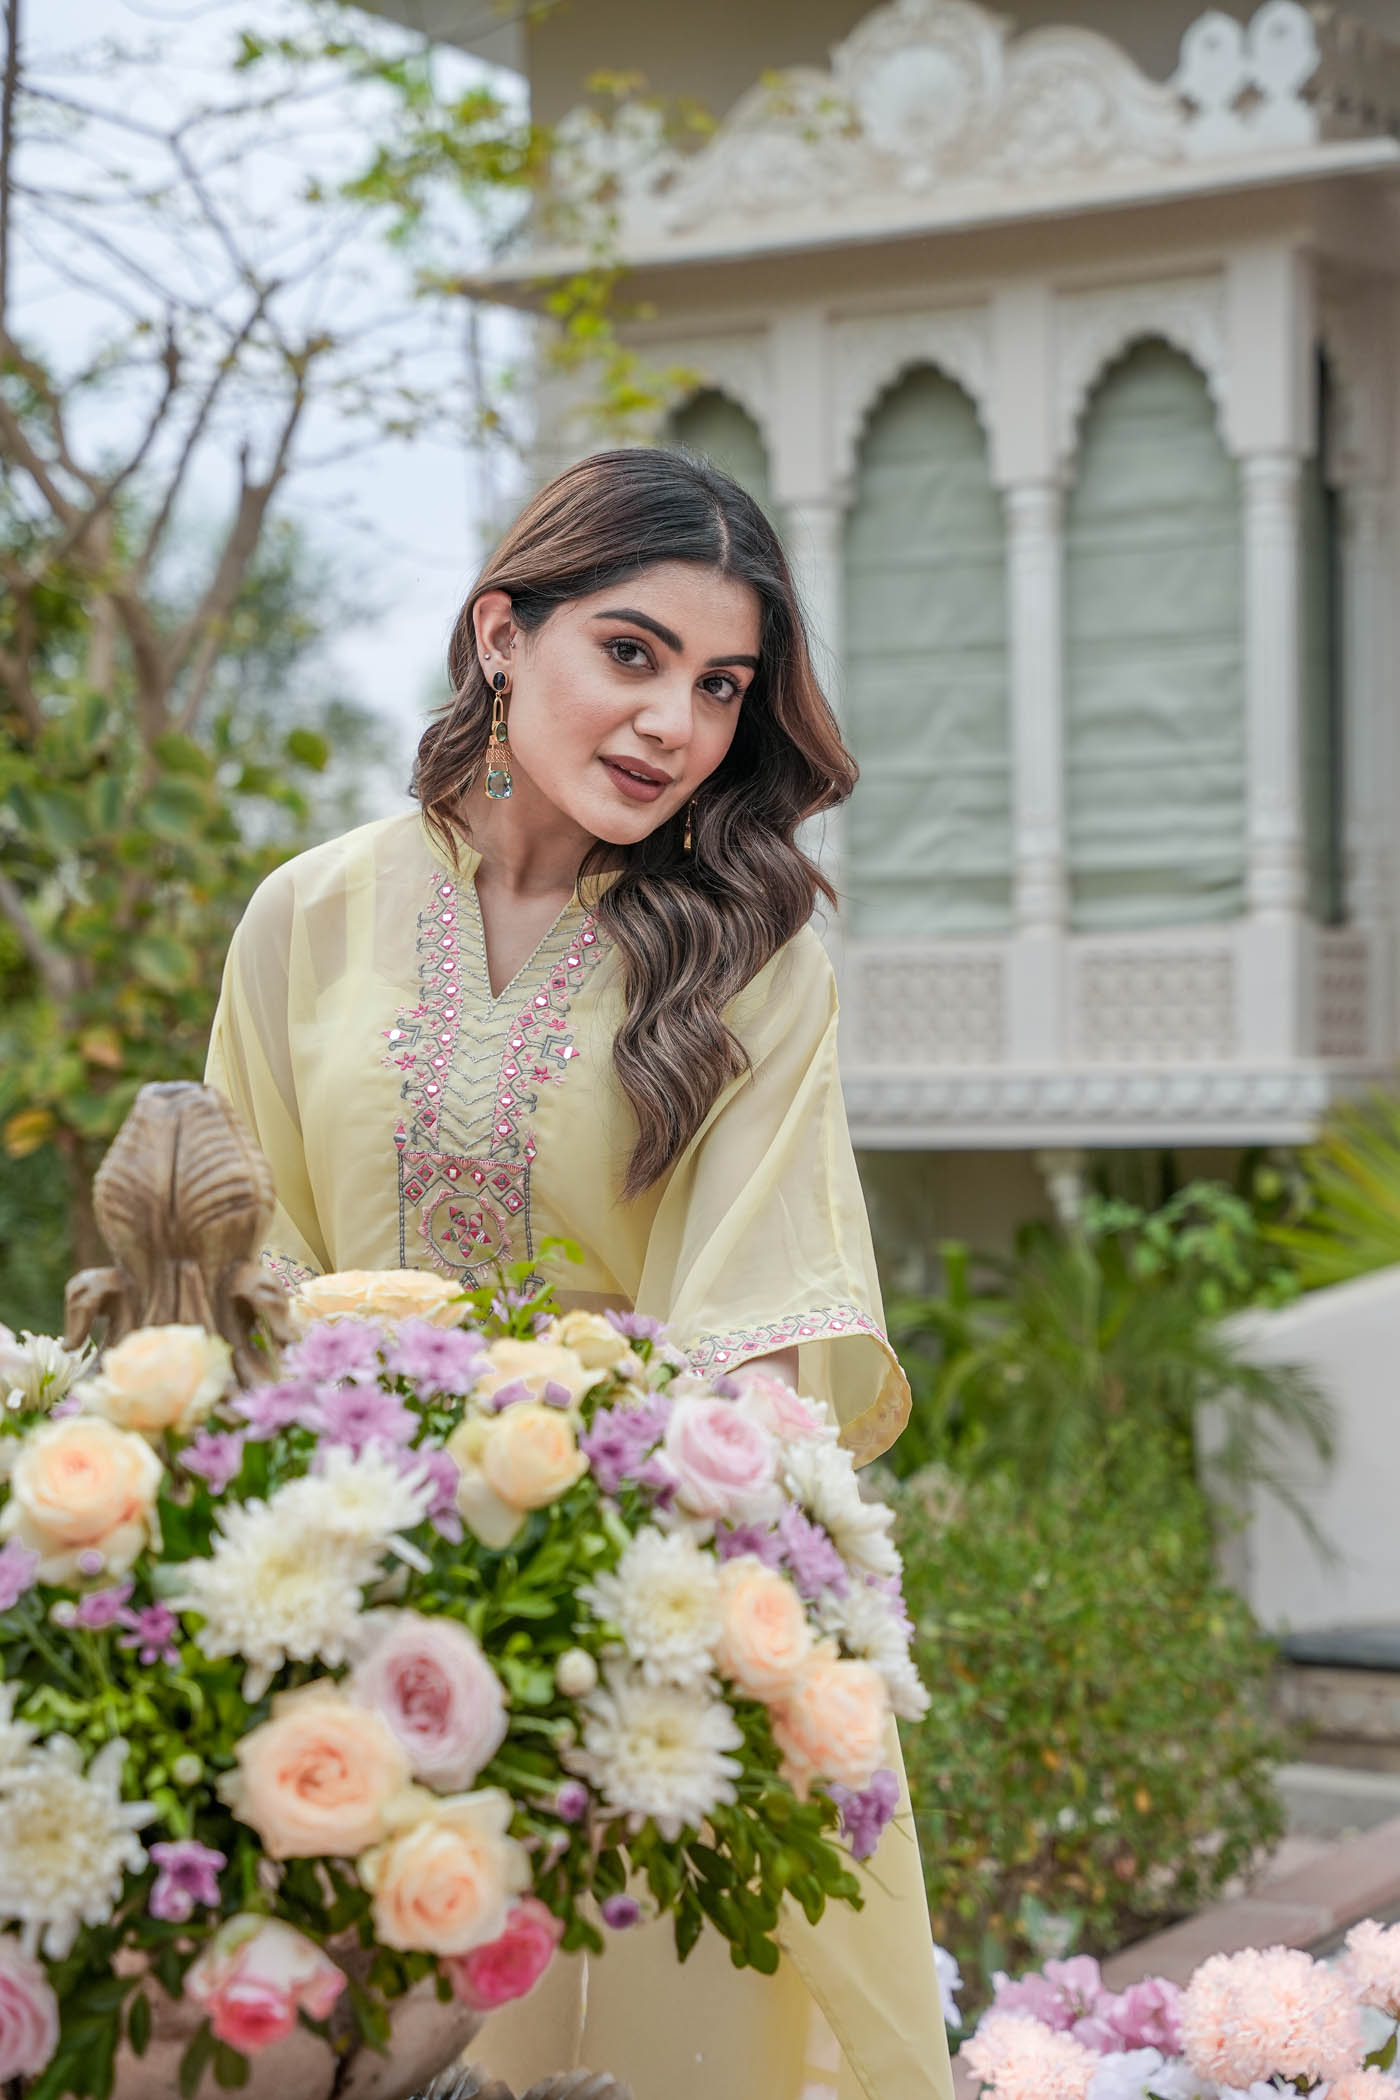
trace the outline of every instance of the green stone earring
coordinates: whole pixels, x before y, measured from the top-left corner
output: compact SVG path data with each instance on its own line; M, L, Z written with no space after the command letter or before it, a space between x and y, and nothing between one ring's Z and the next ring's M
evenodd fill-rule
M505 696L508 686L507 673L499 671L493 676L494 700L488 754L485 792L488 799L507 799L512 793L512 779L509 761L508 732L505 714Z

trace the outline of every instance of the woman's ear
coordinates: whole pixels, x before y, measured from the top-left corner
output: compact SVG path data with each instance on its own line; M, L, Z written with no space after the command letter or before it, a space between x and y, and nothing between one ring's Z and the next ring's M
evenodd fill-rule
M484 593L476 600L472 614L478 657L489 681L493 671L511 668L516 632L513 622L513 608L510 596L504 590L492 590Z

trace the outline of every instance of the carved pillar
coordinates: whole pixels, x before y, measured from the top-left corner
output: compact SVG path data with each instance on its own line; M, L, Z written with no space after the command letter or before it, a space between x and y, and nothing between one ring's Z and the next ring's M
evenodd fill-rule
M1351 479L1339 488L1342 541L1342 660L1346 701L1343 724L1347 917L1359 926L1374 926L1388 918L1389 856L1386 817L1390 809L1395 758L1384 679L1384 633L1393 590L1388 568L1387 491L1382 483Z
M1269 448L1241 457L1246 715L1248 936L1242 950L1241 1046L1246 1056L1278 1061L1305 1053L1303 972L1306 883L1304 810L1302 790L1302 715L1300 459L1295 451Z
M787 550L806 616L816 671L848 742L849 728L844 709L844 596L843 541L845 507L838 494L785 502L782 519ZM803 842L845 899L847 828L844 807L813 820Z
M1064 644L1063 625L1063 489L1056 478L1013 481L1005 490L1012 770L1013 854L1017 957L1009 1016L1009 1055L1015 1062L1059 1062L1064 1053L1063 986L1064 937L1069 916L1065 810Z

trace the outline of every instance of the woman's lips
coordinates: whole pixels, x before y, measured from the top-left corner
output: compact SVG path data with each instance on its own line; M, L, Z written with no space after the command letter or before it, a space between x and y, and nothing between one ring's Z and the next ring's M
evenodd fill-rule
M668 779L652 780L642 778L628 771L616 761L604 758L599 760L619 790L635 801L647 803L654 802L671 783Z

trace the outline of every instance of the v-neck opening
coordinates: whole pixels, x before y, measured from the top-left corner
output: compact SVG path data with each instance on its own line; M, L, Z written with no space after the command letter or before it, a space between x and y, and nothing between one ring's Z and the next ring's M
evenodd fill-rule
M483 916L476 887L474 868L467 884L470 893L476 937L479 943L483 982L489 1007L494 1011L523 980L527 979L548 946L555 938L568 914L579 906L577 892L573 893L527 957L499 992L494 990L491 982L489 956Z

